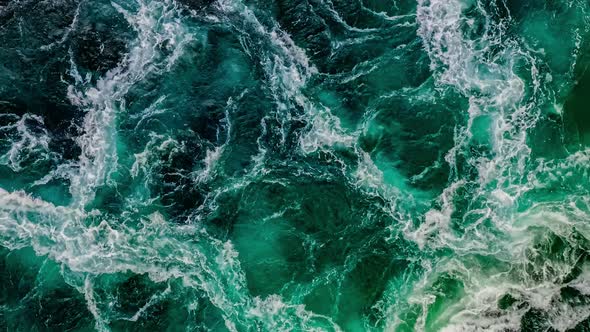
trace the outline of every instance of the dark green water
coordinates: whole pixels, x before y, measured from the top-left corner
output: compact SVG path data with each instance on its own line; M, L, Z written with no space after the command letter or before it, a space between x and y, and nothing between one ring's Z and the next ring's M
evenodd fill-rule
M590 331L590 3L586 0L289 0L0 0L0 330L17 331Z

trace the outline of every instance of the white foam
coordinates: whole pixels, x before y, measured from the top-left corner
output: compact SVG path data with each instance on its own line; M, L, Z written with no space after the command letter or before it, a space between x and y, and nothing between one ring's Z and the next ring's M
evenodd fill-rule
M277 295L272 295L264 299L258 297L254 298L254 305L249 309L249 314L263 321L265 330L272 331L281 331L283 332L296 330L301 331L342 331L340 327L333 322L331 318L311 312L306 310L304 305L294 305L285 303L281 297ZM291 317L297 317L298 319L294 321Z
M93 199L95 189L109 181L110 176L118 168L117 141L117 113L125 111L124 98L128 91L138 82L149 76L151 73L169 70L181 54L183 47L195 37L183 27L178 9L173 1L169 0L161 2L140 0L136 12L132 12L115 3L112 4L125 18L138 35L137 40L131 43L129 52L117 67L109 71L97 81L96 86L87 86L88 82L81 84L82 79L74 74L78 71L72 71L77 84L68 87L68 95L73 104L83 106L86 113L82 127L84 133L76 139L82 151L79 161L70 177L71 184L70 189L75 205L84 206ZM163 45L173 49L172 55L163 56L158 49Z
M429 241L430 236L437 235L441 237L432 245L445 247L449 239L453 239L456 237L449 231L451 216L454 210L453 198L457 190L463 186L465 182L462 180L452 183L449 187L445 188L440 196L441 209L437 209L433 208L426 212L424 219L416 231L407 233L405 234L408 238L413 240L423 249Z
M150 139L142 152L134 154L134 162L130 170L131 177L137 178L141 173L146 176L150 175L154 173L152 170L160 166L160 162L161 154L165 153L171 156L175 154L185 152L186 148L184 144L170 137L163 135L152 133L150 133Z
M22 170L22 163L28 158L35 155L35 160L52 158L52 154L49 150L50 136L45 128L43 118L37 115L26 113L21 117L4 114L3 117L13 117L16 121L12 124L0 127L0 132L8 136L11 142L10 148L6 152L0 156L0 164L9 166L14 172L18 172ZM36 131L30 130L31 122L37 129Z
M71 273L91 275L119 273L130 271L137 274L148 274L154 281L159 282L182 277L187 287L192 287L205 293L213 304L222 310L229 321L244 325L249 318L245 316L242 307L248 307L250 301L246 292L245 281L237 260L237 255L229 242L222 242L211 237L200 227L193 225L171 228L158 212L146 217L141 228L125 228L118 220L101 220L100 214L88 214L82 210L57 206L39 199L32 198L23 192L10 193L0 188L0 244L11 249L31 245L38 255L47 255L52 259L66 266ZM87 280L86 286L79 285L86 295L89 307L97 319L97 326L105 326L109 319L100 312ZM137 246L138 243L150 243L149 246Z
M111 330L108 327L108 322L102 316L97 306L96 301L94 297L93 285L92 281L90 277L86 277L82 291L84 295L87 305L89 311L93 316L95 320L95 327L97 331L102 332L107 332Z
M439 87L453 89L469 99L466 124L455 129L455 146L444 156L451 169L450 185L440 194L437 202L440 207L430 209L417 228L406 228L404 234L425 250L452 250L454 259L436 258L425 267L420 280L409 285L409 303L421 307L422 311L416 322L416 330L427 330L426 317L433 302L440 293L433 286L442 275L449 275L463 284L462 292L436 315L436 324L445 331L500 331L521 329L521 317L532 307L547 312L550 326L562 332L572 327L589 315L587 305L574 306L561 301L560 291L565 285L559 283L569 275L577 262L576 250L566 250L560 259L550 258L544 250L556 236L576 248L572 235L574 230L586 237L589 233L585 221L588 217L586 194L569 195L565 201L537 203L523 213L517 210L519 199L524 193L537 188L552 188L551 184L562 184L585 173L580 167L588 164L588 152L577 153L563 161L530 161L531 150L526 144L527 130L534 127L541 112L540 103L553 95L545 86L554 78L539 73L540 61L519 42L504 39L505 22L491 20L478 1L419 0L417 14L420 36L431 61L431 68ZM489 154L471 157L468 148L474 136L472 132L474 120L480 116L491 117ZM471 196L462 218L464 231L452 230L450 217L455 210L454 199L462 186ZM488 20L483 32L474 37L464 33L472 23L462 13L468 6ZM403 323L398 311L416 310L392 300L385 312L392 313L385 324L393 330ZM525 89L525 82L513 71L516 61L530 71L531 90ZM507 292L517 299L517 303L506 310L498 309L498 299ZM468 159L460 167L475 170L478 176L472 180L459 173L458 160L466 155ZM583 274L569 285L584 293L586 281ZM494 260L488 263L478 261L482 257Z
M308 154L312 153L324 148L332 148L338 146L348 148L352 148L356 142L357 138L353 135L347 134L341 127L339 118L336 117L330 114L329 110L317 114L310 119L311 124L309 130L299 138L300 146L303 153Z
M297 46L287 33L283 32L276 23L270 29L260 23L253 11L242 3L233 0L217 1L217 7L227 14L238 14L244 19L244 23L251 27L249 32L254 31L267 41L273 52L260 54L262 64L266 74L269 88L272 92L277 106L276 118L281 122L281 126L288 127L288 123L295 117L301 119L301 115L290 113L298 107L304 110L303 118L308 124L307 131L299 138L301 152L305 154L312 153L324 147L328 148L338 145L351 146L356 139L355 135L348 134L341 127L340 120L331 113L329 108L315 103L308 99L301 91L311 76L317 74L317 68L312 65L304 50ZM285 142L287 134L283 131L281 144ZM231 24L236 24L232 20Z
M69 275L66 279L84 294L90 311L96 319L96 329L107 331L110 320L119 319L137 320L144 310L158 300L159 296L154 297L132 316L126 318L95 296L92 285L92 275L122 273L130 271L136 274L147 274L156 283L181 278L185 287L192 288L204 293L212 304L220 309L228 329L237 331L244 327L260 324L264 326L298 326L307 327L311 330L340 329L329 319L306 310L300 305L293 305L281 300L282 310L266 312L269 307L250 297L247 290L245 278L238 260L238 255L231 242L218 240L210 236L196 222L183 225L170 224L157 212L142 219L142 223L136 227L127 227L124 221L92 211L87 213L83 206L60 207L20 192L13 193L0 189L0 243L9 249L31 246L38 255L46 255L66 267ZM179 147L176 142L154 134L151 141L153 146L150 150L168 151ZM150 154L145 151L137 157L132 173L138 176L149 163ZM276 296L272 296L265 303L272 303ZM149 246L137 245L150 242ZM79 275L87 277L80 281Z
M469 99L467 125L456 128L454 147L444 156L451 169L451 183L463 182L463 174L458 174L457 165L457 155L470 156L469 146L474 136L472 132L475 119L483 115L492 119L489 130L491 147L489 154L471 157L467 159L468 166L477 171L479 176L475 185L480 188L473 194L472 200L488 200L489 211L485 214L494 221L504 222L505 214L523 193L529 190L530 186L520 184L526 176L531 149L527 145L527 130L535 125L540 112L535 102L536 94L541 94L543 88L537 70L537 59L519 46L520 41L506 39L505 32L508 22L503 20L493 21L478 1L468 3L458 0L419 0L417 10L418 32L431 61L431 68L439 86L451 87ZM469 227L467 236L455 237L444 231L438 232L440 237L433 237L429 242L438 247L446 245L446 241L454 238L454 247L462 247L461 241L485 241L486 234L478 234L478 227ZM480 19L488 21L483 32L471 39L465 33L473 24L462 12L467 8L480 15ZM525 89L525 82L513 71L517 61L528 65L533 81L533 94L528 94ZM444 190L438 201L450 201Z

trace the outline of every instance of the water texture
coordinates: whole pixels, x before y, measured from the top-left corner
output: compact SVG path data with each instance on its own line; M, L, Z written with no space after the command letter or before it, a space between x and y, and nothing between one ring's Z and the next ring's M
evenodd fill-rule
M0 330L14 331L590 331L590 2L583 0L0 0Z

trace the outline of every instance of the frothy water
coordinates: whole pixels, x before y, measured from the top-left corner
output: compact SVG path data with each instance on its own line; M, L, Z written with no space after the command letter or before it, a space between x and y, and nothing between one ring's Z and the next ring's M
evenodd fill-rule
M129 0L83 2L70 0L41 2L9 1L0 5L0 188L0 272L5 283L0 287L0 327L17 330L332 331L581 331L590 328L590 268L588 264L590 200L588 132L585 98L588 79L590 5L583 1L480 1L476 0L348 1Z

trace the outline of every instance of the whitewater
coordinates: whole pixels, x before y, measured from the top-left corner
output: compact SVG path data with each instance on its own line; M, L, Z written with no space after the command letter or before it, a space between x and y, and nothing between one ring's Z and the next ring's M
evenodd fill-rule
M0 329L20 331L583 331L590 330L590 154L590 3L585 0L383 0L289 0L0 0Z

